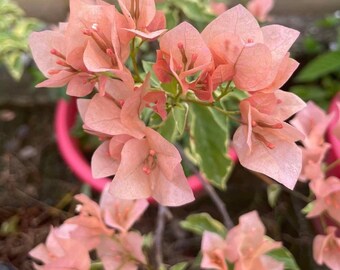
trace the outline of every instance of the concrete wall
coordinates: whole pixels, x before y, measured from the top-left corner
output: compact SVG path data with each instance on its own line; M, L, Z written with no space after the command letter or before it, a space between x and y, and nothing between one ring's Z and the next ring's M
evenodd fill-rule
M272 13L279 15L314 15L321 16L324 14L338 10L340 10L340 0L276 0L275 8ZM37 17L42 19L48 22L55 22L62 21L66 18L68 10L68 0L14 0L26 11L28 16ZM237 3L247 3L247 0L228 0L225 2L234 4Z

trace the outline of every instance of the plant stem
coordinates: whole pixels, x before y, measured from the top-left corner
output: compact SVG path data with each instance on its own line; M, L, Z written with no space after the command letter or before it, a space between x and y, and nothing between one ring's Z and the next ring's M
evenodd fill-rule
M213 202L220 213L222 217L224 224L229 231L234 225L230 216L228 212L225 204L219 196L215 190L210 183L203 179L198 170L197 169L186 156L184 152L182 147L180 145L176 145L181 155L183 160L190 168L193 171L200 181Z
M165 225L165 221L167 212L167 208L165 206L159 205L158 209L157 222L157 226L155 232L154 246L155 248L155 257L156 269L160 269L163 264L163 250L162 248L163 236Z
M240 122L239 119L236 118L231 115L236 115L240 113L240 111L228 111L224 110L221 108L214 105L214 103L210 103L197 100L190 99L186 98L181 98L181 101L197 104L209 107L222 113L227 116L233 120L237 122Z
M293 196L307 203L309 203L313 200L311 200L309 198L302 194L294 190L291 190L286 187L282 185L281 184L282 189L287 192L291 194ZM256 172L251 172L267 184L270 185L275 183L276 182L267 176L263 174Z
M336 160L330 164L325 168L325 172L329 172L328 171L333 169L339 165L340 165L340 159L338 159Z
M137 58L137 49L140 47L136 48L135 45L135 38L133 38L131 46L131 50L130 55L132 61L133 67L137 82L143 82L142 78L140 76L137 61L136 56Z
M231 81L229 81L226 87L225 87L220 95L220 96L217 97L215 101L217 102L221 100L224 96L228 94L230 91L229 86L230 88Z

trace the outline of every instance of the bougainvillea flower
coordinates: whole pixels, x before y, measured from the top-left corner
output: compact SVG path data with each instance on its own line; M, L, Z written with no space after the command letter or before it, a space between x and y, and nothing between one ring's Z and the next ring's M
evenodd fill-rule
M260 21L266 21L268 14L272 9L274 6L274 0L250 0L247 5L247 9Z
M313 180L317 179L324 178L324 174L322 166L322 163L328 150L329 150L330 146L328 143L324 143L324 144L320 146L316 146L308 148L300 147L302 151L302 168L301 173L299 179L300 181L305 182L308 180Z
M58 30L54 31L48 30L49 31L35 32L30 35L29 42L33 57L38 67L41 71L48 79L37 85L37 87L61 87L67 84L67 94L74 96L86 96L92 91L96 83L100 79L93 73L89 72L81 61L83 50L82 48L74 48L69 52L67 52L67 40L64 33Z
M127 232L136 221L140 218L147 208L149 204L146 199L134 200L125 200L117 198L110 193L109 192L109 186L107 185L104 190L101 197L100 202L100 207L102 211L104 220L107 225L116 229L123 233Z
M116 197L123 199L140 199L152 196L155 200L164 205L173 206L179 206L190 202L194 199L192 191L187 181L180 163L181 159L179 152L175 147L154 130L147 128L145 130L145 138L141 139L130 139L124 146L121 153L121 162L114 179L110 187L110 192Z
M281 87L289 78L298 65L296 61L289 58L288 50L297 38L299 34L296 30L277 25L266 26L261 28L256 20L249 11L239 4L223 13L209 24L202 32L202 37L210 49L213 55L216 69L221 81L219 83L226 81L233 80L237 88L248 91L272 91Z
M60 269L71 270L88 270L90 267L90 258L87 249L82 245L78 242L72 239L66 239L58 235L58 230L52 227L50 231L45 244L40 244L28 253L30 256L42 262L43 264L42 266L35 263L34 264L35 269L42 270Z
M115 174L117 170L120 163L121 156L120 154L122 149L124 145L128 140L132 138L131 136L127 135L116 135L118 136L113 136L110 140L106 140L97 148L92 157L91 162L91 168L92 174L94 178L99 178L111 176Z
M186 22L184 22L164 34L160 39L160 49L157 53L157 61L153 68L160 81L165 82L170 82L173 77L180 83L184 95L190 87L190 84L194 83L202 72L212 69L212 56L209 49L203 40L200 34L193 26ZM190 89L194 91L196 89Z
M101 236L113 236L114 231L106 226L101 215L101 211L99 205L83 194L79 194L74 197L82 204L78 206L79 214L80 215L67 219L65 223L58 229L70 238L76 240L89 250L91 250L97 246L101 240Z
M333 118L333 114L328 115L319 107L311 101L309 101L304 109L297 113L295 117L289 122L299 130L305 135L305 139L302 141L304 146L308 148L321 146L324 144L325 138L324 140L325 133L329 125Z
M160 11L156 11L155 1L153 0L139 1L141 0L118 0L121 9L129 24L126 30L137 35L142 38L151 40L157 38L166 31L166 21L164 13Z
M201 268L213 269L224 270L228 270L226 262L226 251L227 245L226 240L217 234L207 231L205 231L202 237L201 250L203 256L201 263Z
M85 113L84 122L85 126L91 131L108 135L112 136L125 134L140 138L144 136L139 126L144 126L144 123L138 118L139 116L137 113L134 115L132 120L124 115L126 114L121 115L122 112L122 106L117 102L109 96L101 96L97 93L91 100L88 105L87 109ZM127 100L123 106L125 106L130 109L128 102Z
M340 224L340 181L337 177L331 176L325 180L321 179L315 180L310 183L310 188L314 193L316 197L312 210L309 212L308 217L312 218L320 215L325 212L332 218Z
M111 239L107 237L103 237L100 244L97 248L97 253L100 259L103 263L105 269L116 269L137 270L139 264L146 264L146 260L142 250L143 241L143 237L139 233L135 232L128 232L127 234L123 234L117 235Z
M274 260L267 256L265 254L272 250L280 248L282 246L280 242L275 242L265 237L265 229L256 211L253 211L243 215L239 219L239 225L236 226L229 231L226 238L227 248L226 252L228 261L235 263L235 269L242 270L251 270L255 269L258 270L284 270L284 264Z
M145 102L145 106L151 108L155 112L161 117L163 121L165 120L167 116L166 105L166 96L164 91L148 91L143 97L143 101Z
M109 72L110 76L117 77L125 81L130 74L129 71L123 64L129 55L129 48L128 44L129 38L123 37L119 29L127 27L128 23L125 19L116 9L114 5L107 4L103 1L92 1L74 0L70 2L70 12L69 23L66 32L66 36L73 41L71 43L85 48L83 57L84 63L88 70L99 73L102 72Z
M210 3L210 8L215 15L219 15L226 11L228 8L226 4L222 2L218 2L214 0L210 0L209 3L210 1L209 5Z
M273 93L258 93L240 102L240 107L242 120L241 125L234 134L233 141L233 145L241 164L247 168L267 175L289 188L293 188L300 174L302 165L302 156L300 148L294 143L304 138L303 134L293 127L283 121L292 115L303 108L305 104L300 98L293 94L278 90Z
M313 256L316 262L320 265L324 264L328 266L331 270L335 270L340 269L340 258L339 254L340 248L340 238L336 236L337 227L327 227L327 235L318 235L314 238L313 245Z

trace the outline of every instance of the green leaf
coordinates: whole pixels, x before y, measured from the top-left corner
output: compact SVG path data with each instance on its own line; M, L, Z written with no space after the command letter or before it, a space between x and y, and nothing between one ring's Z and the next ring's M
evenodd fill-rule
M104 270L104 266L102 262L93 262L92 264L91 262L90 270Z
M304 214L307 215L313 208L315 203L313 202L315 201L313 201L309 203L300 211Z
M169 83L162 83L161 86L163 90L169 94L174 97L177 95L178 91L178 83L176 79L174 79Z
M227 156L227 145L229 141L228 133L226 129L222 128L220 123L215 120L216 116L215 117L209 108L195 104L190 104L190 147L192 153L196 160L202 174L210 182L219 189L225 189L227 179L232 169L232 162Z
M143 243L142 245L143 249L151 249L153 245L154 239L153 233L151 232L145 235L143 235Z
M181 10L188 18L197 22L208 22L212 21L215 17L210 11L209 9L209 5L203 2L205 1L193 0L184 0L186 1L180 0L174 0L172 1L174 5L181 9Z
M164 138L171 142L174 142L178 136L178 131L176 127L176 120L175 122L173 111L171 110L168 114L167 118L159 128L158 131Z
M227 233L226 229L223 224L213 218L207 213L201 213L197 214L193 214L188 216L185 220L180 222L181 227L196 234L201 235L205 232L203 231L208 231L216 233L223 237L225 237L226 233Z
M149 73L151 74L150 79L151 85L154 87L158 88L160 87L160 83L155 73L154 72L152 66L153 68L154 63L152 62L142 60L142 65L144 70L146 74Z
M311 82L331 73L339 72L340 70L340 51L335 51L333 52L328 52L321 55L317 57L306 65L298 75L296 79L297 82Z
M300 270L293 256L290 252L289 250L284 247L281 248L277 249L276 249L268 253L267 254L267 255L280 262L283 262L284 264L284 269L287 270Z
M179 263L171 267L170 266L170 270L185 270L187 268L188 264L188 262L182 262L180 263Z
M187 104L178 104L171 109L172 111L175 122L175 126L180 136L183 134L186 124L188 115L188 111L189 109Z
M275 207L280 194L282 190L280 185L278 184L272 184L268 186L267 191L268 202L271 207L273 208Z

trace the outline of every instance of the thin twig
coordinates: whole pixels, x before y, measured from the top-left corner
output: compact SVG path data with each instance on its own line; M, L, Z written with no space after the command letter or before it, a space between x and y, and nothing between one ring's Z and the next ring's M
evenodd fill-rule
M166 218L168 210L165 206L159 205L158 209L157 222L157 226L155 232L154 244L155 250L155 257L156 269L160 269L163 264L163 247L162 249L163 236L165 225Z
M281 185L281 188L288 193L297 198L307 203L311 203L309 202L313 201L301 193L294 190L292 190L288 188L283 185ZM251 171L252 173L267 184L269 185L273 184L277 183L276 182L267 176L263 174L257 172Z
M198 170L197 169L186 156L181 146L177 145L176 145L181 155L183 160L190 168L195 174L198 178L202 184L204 188L217 208L221 215L223 220L223 222L227 229L230 230L234 225L230 216L227 210L226 206L210 183L203 179Z

